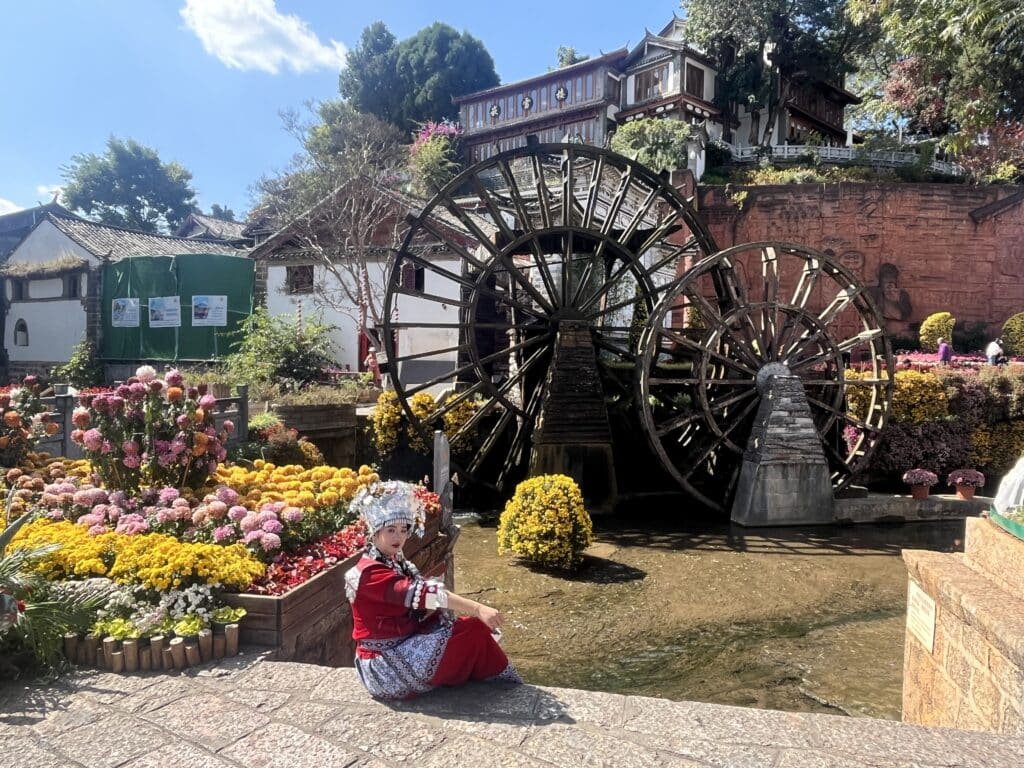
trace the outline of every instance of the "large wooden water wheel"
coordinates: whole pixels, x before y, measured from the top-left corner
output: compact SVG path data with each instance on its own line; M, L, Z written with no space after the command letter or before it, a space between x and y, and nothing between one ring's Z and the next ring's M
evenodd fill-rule
M688 493L714 508L723 508L731 498L739 467L762 397L765 376L789 372L801 379L836 489L846 485L873 451L886 418L892 394L893 357L877 311L864 287L850 271L817 251L795 245L765 242L741 245L713 254L688 270L659 303L645 334L637 397L647 435L666 469Z
M691 204L664 177L621 155L584 145L556 143L503 152L464 171L410 218L410 229L394 259L385 304L384 342L397 395L412 425L425 438L467 402L475 402L474 415L448 434L456 446L483 432L460 471L499 490L531 468L550 472L561 461L598 474L615 474L607 464L594 468L592 448L611 444L606 403L621 396L634 400L636 427L646 429L654 452L683 488L711 507L722 507L730 496L736 468L758 400L756 384L758 373L785 364L803 378L839 486L870 451L887 409L891 390L884 374L893 367L877 312L854 277L822 255L792 246L761 245L719 253ZM844 401L852 385L866 396L864 417L849 416ZM431 414L417 407L416 394L444 389L447 394ZM871 372L853 385L845 380L852 359L865 360ZM422 249L419 242L446 242L449 260ZM854 448L845 451L836 438L846 428ZM409 317L410 302L436 318ZM479 244L448 234L450 224ZM757 275L758 292L753 296L746 281ZM414 365L431 375L405 375ZM818 307L831 290L835 302Z

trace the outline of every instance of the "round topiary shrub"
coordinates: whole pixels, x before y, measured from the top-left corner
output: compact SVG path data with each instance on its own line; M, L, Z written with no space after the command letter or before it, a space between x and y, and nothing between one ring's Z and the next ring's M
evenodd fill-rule
M931 352L938 351L938 338L943 338L947 341L951 340L956 320L949 312L940 312L930 315L922 322L919 333L922 349Z
M1024 354L1024 313L1017 313L1009 318L1004 324L1002 331L1003 347L1005 353L1009 355L1020 355Z
M584 506L581 492L575 481L564 475L543 475L521 482L501 514L498 532L499 554L510 551L531 562L544 566L568 570L578 567L582 561L582 553L592 542L592 522Z

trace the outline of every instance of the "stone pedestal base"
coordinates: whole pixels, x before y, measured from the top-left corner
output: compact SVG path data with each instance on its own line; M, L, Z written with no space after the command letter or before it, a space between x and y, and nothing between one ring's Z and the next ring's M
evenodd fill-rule
M929 622L929 612L918 610L909 618L905 644L903 699L903 721L923 725L952 727L1024 736L1024 575L1024 542L1001 530L986 518L967 518L965 555L905 550L903 556L910 574L911 599L919 607L934 601L934 616Z

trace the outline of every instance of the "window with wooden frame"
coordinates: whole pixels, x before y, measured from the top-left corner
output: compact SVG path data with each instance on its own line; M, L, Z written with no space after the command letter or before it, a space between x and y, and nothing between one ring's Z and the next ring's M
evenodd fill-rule
M685 93L704 100L704 86L705 74L703 69L687 62L686 70Z
M313 265L292 265L286 267L286 291L290 294L305 294L313 292L314 284L314 269Z
M27 281L16 279L11 279L11 291L12 301L22 301L28 299Z
M76 272L65 276L65 297L71 299L75 299L80 297L80 286L81 274Z
M659 97L663 94L668 85L669 75L669 66L667 63L638 73L635 77L634 97L635 103Z

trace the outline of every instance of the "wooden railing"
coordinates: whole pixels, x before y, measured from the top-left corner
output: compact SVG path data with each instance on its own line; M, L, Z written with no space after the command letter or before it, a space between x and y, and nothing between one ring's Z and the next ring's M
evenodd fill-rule
M810 156L817 156L822 162L843 163L861 162L877 167L896 167L913 165L919 163L919 155L914 152L888 151L864 151L855 147L838 147L807 145L771 145L771 158L778 161L793 161L802 160ZM733 160L739 163L758 161L765 151L762 146L736 146L723 142L729 150ZM961 175L965 172L961 165L934 159L927 167L931 170L949 175Z

